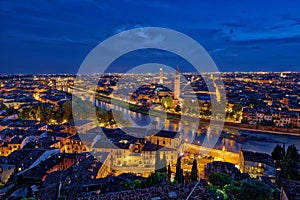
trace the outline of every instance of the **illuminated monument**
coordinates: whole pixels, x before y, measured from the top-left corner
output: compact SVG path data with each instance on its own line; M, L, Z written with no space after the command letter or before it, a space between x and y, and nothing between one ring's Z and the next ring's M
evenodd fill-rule
M163 70L161 66L160 68L159 80L159 84L163 84Z
M212 74L210 74L210 78L213 82L214 86L216 90L215 94L216 92L216 98L217 102L220 102L221 100L221 96L219 86L216 82L217 79L218 81L219 77L217 77Z
M177 65L176 70L176 72L174 76L174 95L175 99L178 99L180 95L180 78L179 69Z

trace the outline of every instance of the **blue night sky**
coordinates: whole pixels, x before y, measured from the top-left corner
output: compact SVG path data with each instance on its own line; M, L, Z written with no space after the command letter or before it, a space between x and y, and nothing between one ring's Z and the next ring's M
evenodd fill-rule
M0 73L76 73L82 62L89 52L97 45L106 38L122 31L137 27L149 26L170 28L181 32L195 39L207 50L217 65L220 71L300 71L300 2L295 0L283 1L249 1L243 0L213 1L159 1L155 0L142 2L137 0L107 1L86 0L88 1L74 0L70 1L64 0L25 0L21 1L1 0L0 5ZM137 52L116 63L115 71L147 61L143 56L145 52ZM156 60L174 66L179 63L183 71L188 69L172 55L154 52L148 55L157 56Z

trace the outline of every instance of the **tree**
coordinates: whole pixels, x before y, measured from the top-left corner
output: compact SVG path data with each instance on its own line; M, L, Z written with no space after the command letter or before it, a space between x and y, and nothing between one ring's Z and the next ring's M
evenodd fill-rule
M213 199L222 200L227 199L227 197L226 193L225 193L221 190L220 189L216 189L213 195Z
M282 163L285 153L284 145L282 148L281 145L277 144L274 149L272 153L272 157L275 161L275 166L276 168L280 168L282 167Z
M148 187L155 184L159 183L164 180L165 180L166 177L165 174L163 174L155 172L156 173L151 173L151 174L142 184L143 187Z
M222 188L226 185L230 184L232 182L232 178L229 174L223 173L214 173L209 175L209 181L213 186L217 186Z
M168 171L167 176L168 174L168 180L171 180L171 175L172 173L170 163L169 163L168 167Z
M230 199L241 199L239 198L240 192L240 184L242 184L238 181L233 181L233 183L229 185L225 185L223 189L223 191L225 191L229 198Z
M65 101L67 102L64 102L62 106L63 116L63 121L66 121L64 120L68 121L72 119L72 103L69 101Z
M177 158L176 169L175 176L174 180L178 182L179 183L183 183L182 175L183 177L181 166L181 157L179 157Z
M292 146L289 146L285 155L283 159L282 168L282 170L280 174L280 177L283 178L295 180L300 180L300 176L299 169L300 168L299 164L300 160L297 148L296 149L295 145L290 145Z
M142 185L142 181L140 180L135 180L134 183L134 188L140 188Z
M241 112L243 108L243 105L239 104L234 104L233 108L232 106L232 111L236 114L239 112Z
M164 109L168 109L172 107L173 107L173 98L170 96L166 96L168 97L164 97L163 100L163 106L166 108Z
M273 192L272 190L269 186L262 182L258 180L254 179L245 179L241 181L240 192L239 199L242 200L251 200L255 199L256 200L269 200L273 199Z
M191 181L197 181L198 179L198 173L197 160L195 159L194 158L193 162L191 174Z

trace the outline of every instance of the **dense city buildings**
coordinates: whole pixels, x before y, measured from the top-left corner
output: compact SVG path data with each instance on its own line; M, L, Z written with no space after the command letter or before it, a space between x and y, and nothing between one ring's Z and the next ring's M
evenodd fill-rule
M193 0L186 2L158 0L150 1L123 0L113 1L98 1L92 0L72 1L54 0L40 1L34 0L18 1L0 0L0 184L0 200L176 200L300 200L300 25L300 1L201 1Z
M178 66L175 73L165 73L160 69L158 74L94 74L77 79L72 75L4 75L0 77L0 138L0 164L1 198L16 199L23 197L33 197L37 199L55 199L59 198L76 199L131 199L186 199L189 195L190 199L215 199L225 195L235 198L242 193L235 194L229 187L236 187L239 192L256 184L262 184L263 191L277 199L295 199L299 192L287 185L299 185L300 177L299 158L300 116L300 73L287 72L277 73L238 73L204 74L184 73L180 78ZM220 86L226 91L226 111L225 127L220 136L216 136L213 128L208 125L212 110L212 101L219 102L223 99ZM96 119L76 110L82 106L85 110L90 107L96 114ZM216 144L211 148L206 145L205 140L216 137ZM264 142L266 148L259 152L260 142ZM187 117L190 121L180 121L179 115ZM92 80L98 80L97 87L92 87ZM208 91L208 83L216 90ZM284 139L274 141L274 135ZM190 98L194 94L197 98ZM191 176L196 173L196 178Z

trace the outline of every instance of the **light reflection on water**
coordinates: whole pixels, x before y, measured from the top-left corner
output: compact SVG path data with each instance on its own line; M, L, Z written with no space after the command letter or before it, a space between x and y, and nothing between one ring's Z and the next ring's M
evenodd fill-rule
M295 136L257 132L232 129L225 129L223 130L229 133L233 133L237 136L233 138L226 138L220 137L216 143L215 148L220 149L225 146L228 151L238 152L241 147L245 150L252 151L268 153L270 154L276 145L277 144L285 144L286 147L293 144L300 150L300 136ZM103 108L108 110L111 109L122 112L126 118L128 118L132 121L134 126L149 128L152 122L154 121L158 122L157 129L163 129L173 131L179 131L184 134L189 138L193 137L202 144L207 134L204 130L200 129L196 131L195 130L197 126L194 124L183 124L179 121L159 118L139 113L126 109L119 106L103 102L96 100L96 106Z

